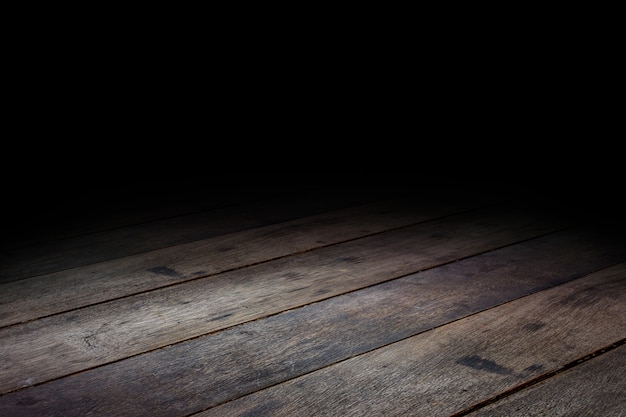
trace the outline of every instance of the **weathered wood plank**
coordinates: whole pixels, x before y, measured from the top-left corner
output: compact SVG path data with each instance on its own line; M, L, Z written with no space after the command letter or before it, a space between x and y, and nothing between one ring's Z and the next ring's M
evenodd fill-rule
M27 415L36 414L35 410L54 409L69 415L83 415L95 406L104 415L130 414L152 416L171 415L178 410L185 414L208 408L377 348L384 346L511 300L570 280L584 273L594 271L614 259L607 258L607 245L597 240L589 240L587 234L555 233L554 234L459 261L286 312L132 358L0 397L0 404L37 403L27 407L14 409ZM117 394L117 387L124 387L125 398L132 398L135 405L110 401L112 393Z
M526 389L520 391L467 415L471 417L489 417L493 416L522 417L545 416L555 417L564 416L587 416L620 417L626 416L626 346L622 345Z
M226 207L148 222L60 240L32 245L23 248L11 249L0 252L0 284L27 278L155 250L167 247L294 219L363 203L375 198L370 195L355 195L349 194L320 198L318 193L283 195L234 206Z
M31 383L39 383L228 327L351 291L544 234L554 229L554 222L524 211L496 207L403 228L210 277L25 323L0 329L0 348L3 354L0 360L0 391L5 392L27 386L26 379Z
M6 326L85 306L247 266L373 234L473 209L474 205L466 201L456 203L440 202L419 203L407 199L401 200L387 200L334 211L281 223L202 240L96 264L0 285L0 326Z
M569 283L528 296L342 362L207 410L197 415L203 417L257 415L288 416L333 415L349 416L386 415L448 416L469 406L564 365L623 338L626 334L626 263Z

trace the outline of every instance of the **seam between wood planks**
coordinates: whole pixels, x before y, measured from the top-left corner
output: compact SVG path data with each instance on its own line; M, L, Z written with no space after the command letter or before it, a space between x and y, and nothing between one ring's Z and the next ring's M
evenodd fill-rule
M167 245L137 252L128 253L124 255L112 257L80 265L76 265L48 271L25 277L0 282L1 285L22 281L28 279L35 279L42 276L70 271L76 268L86 267L92 265L96 265L119 259L148 254L152 252L174 248L182 244L188 244L205 240L233 234L265 227L274 226L279 224L308 218L338 211L348 209L389 201L394 201L394 199L380 197L373 199L355 202L340 207L328 208L318 212L301 215L291 218L287 218L272 222L260 224L240 230L235 230L230 232L174 244ZM482 210L507 204L503 202L489 202L483 205L480 205L453 213L414 223L416 224L422 223L428 221L441 219L456 215L463 214L476 210ZM0 255L4 252L0 250ZM10 248L8 251L14 250ZM133 224L128 227L133 227Z
M355 207L387 200L384 196L369 197L357 196L350 196L329 200L332 204L328 208L325 200L320 200L325 207L316 207L310 212L308 208L300 207L305 212L299 212L295 215L288 211L282 214L279 219L265 219L259 223L255 221L253 225L248 225L242 229L236 227L232 230L208 236L196 236L190 240L186 239L182 242L161 242L155 247L150 247L129 248L121 253L106 254L103 258L89 259L78 264L68 265L63 262L52 269L41 270L37 267L26 276L22 276L18 273L12 272L18 275L8 279L0 277L1 284L20 281L26 279L70 270L76 267L82 267L108 261L151 252L157 250L170 248L182 243L189 243L214 237L226 235L235 232L254 229L261 226L269 226L325 213ZM291 206L284 206L286 199L294 196L307 196L301 193L287 195L257 200L266 211L269 205L279 207L283 210ZM235 204L234 207L247 208L250 204ZM132 224L127 227L132 231L133 227L141 226L141 224ZM212 213L214 209L199 211L198 213ZM7 253L0 251L0 255L10 254L13 249L9 249ZM298 206L302 205L300 198L294 200ZM189 214L175 217L182 218L194 215ZM55 242L43 242L44 245L51 245ZM160 222L167 219L158 219L154 222ZM215 209L224 211L224 207ZM292 200L287 200L291 205ZM233 229L229 225L228 229ZM11 271L9 269L8 277Z
M251 267L291 257L318 250L335 246L386 233L413 227L433 221L437 221L448 218L469 213L491 207L492 206L483 206L469 209L441 216L387 229L377 232L362 235L348 239L295 252L275 257L230 268L214 273L193 277L168 284L158 286L145 290L131 293L101 301L69 309L51 314L47 314L26 320L6 325L0 327L2 329L24 324L38 320L87 308L98 305L160 290L192 282ZM504 245L504 247L547 235L545 234ZM577 227L574 225L570 225L548 232L547 234L558 232L568 228ZM166 248L159 248L151 251L147 251L142 254L148 253L165 249ZM138 256L138 253L126 256L114 259L122 259L126 257ZM30 277L21 280L31 279L35 279L46 274ZM90 264L92 265L105 263L111 260L107 260ZM0 290L4 284L9 284L20 280L0 284ZM390 278L390 280L398 278L402 276ZM65 270L70 270L75 268L69 268ZM420 270L409 273L412 274ZM444 265L446 263L434 266ZM175 247L175 245L169 247Z
M264 390L336 365L354 358L388 347L424 333L464 320L468 318L502 306L531 296L541 292L547 290L571 283L603 270L616 266L625 262L621 261L589 272L581 276L573 278L563 282L533 291L529 293L494 305L488 308L468 314L446 322L387 343L371 349L366 350L320 367L315 369L273 384L270 384L258 390L222 402L184 416L189 417L213 408L236 401ZM544 380L561 372L571 368L601 354L609 351L622 345L626 344L626 337L610 345L597 350L545 374L539 376L518 386L505 391L492 398L483 401L465 410L461 411L462 414L454 414L448 417L460 417L465 415L498 400ZM320 300L309 304L313 304L324 300ZM251 320L251 321L262 320L260 319ZM218 331L210 333L217 333Z
M279 311L260 317L248 320L212 331L153 348L118 359L72 372L24 387L19 387L0 394L0 396L20 391L24 389L41 385L85 372L146 354L208 336L249 323L261 320L318 303L347 294L355 292L418 273L456 262L463 259L469 258L534 239L534 238L523 239L523 240L487 250L476 254L467 256L402 275L346 292ZM394 344L404 340L478 314L500 306L532 295L542 291L563 285L610 267L623 263L625 261L619 261L594 270L583 275L575 277L557 284L544 287L518 297L512 298L482 310L471 313L393 341L365 351L355 354L308 372L286 379L275 384L268 385L265 389L337 364L347 360ZM251 393L211 406L208 409L233 401L251 394ZM553 231L536 237L536 238L557 232Z
M594 351L588 354L549 372L540 375L512 388L506 390L492 397L475 404L465 409L450 415L449 417L461 417L469 414L507 397L513 394L528 388L566 371L615 349L626 344L626 338L623 338L609 345Z

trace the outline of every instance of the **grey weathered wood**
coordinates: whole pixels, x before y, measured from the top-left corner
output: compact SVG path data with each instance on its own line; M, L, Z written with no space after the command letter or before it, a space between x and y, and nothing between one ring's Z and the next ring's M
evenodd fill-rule
M185 414L208 408L363 353L398 341L480 311L570 280L584 273L594 271L614 261L616 254L608 243L592 239L585 233L568 231L553 234L435 268L232 328L193 340L0 397L0 407L7 407L26 416L50 408L61 411L66 415L83 415L95 406L103 415L118 415L128 411L128 403L108 401L119 386L124 386L125 396L136 401L131 414L148 416L173 415L178 410ZM37 401L29 406L17 407L29 399ZM528 328L541 327L536 323ZM626 247L621 255L626 256Z
M448 416L469 406L564 365L623 338L626 334L626 264L621 264L585 277L499 306L404 340L316 371L207 410L197 415L202 417L217 416L221 417L250 415L295 416L330 415L353 416L373 415L398 416Z
M494 207L400 229L304 253L198 280L1 329L0 388L3 393L118 360L150 350L348 292L534 237L554 230L555 222L524 211Z
M471 417L492 417L496 416L521 417L597 416L608 417L626 417L626 346L621 346L600 355L537 384L518 392L467 415Z
M11 249L0 252L0 283L4 283L87 265L185 243L311 215L370 201L374 196L348 194L323 198L318 198L320 194L311 193L303 195L281 195L252 202L152 221L54 241L36 244L21 248Z
M418 204L414 201L404 199L376 202L242 231L95 264L13 282L0 285L0 326L15 324L77 308L243 267L318 248L457 213L477 208L468 202L431 202Z

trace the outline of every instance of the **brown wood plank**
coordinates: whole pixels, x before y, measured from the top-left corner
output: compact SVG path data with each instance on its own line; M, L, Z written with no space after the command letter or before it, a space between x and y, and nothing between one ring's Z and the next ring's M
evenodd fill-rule
M541 382L528 388L517 392L503 399L488 405L472 413L466 414L470 417L489 417L493 416L522 417L545 416L555 417L564 416L587 416L622 417L626 415L626 346L622 345Z
M346 359L409 337L483 310L572 279L587 271L591 272L614 260L607 257L607 243L592 239L585 233L575 234L570 231L554 234L486 253L303 307L159 350L0 397L0 404L28 415L43 407L79 416L96 406L101 414L114 415L130 411L134 415L161 416L180 410L184 414L208 408ZM117 387L124 387L125 397L134 399L135 405L109 401ZM37 402L31 406L20 408L17 403L28 404L28 398ZM71 410L65 410L65 404L71 404Z
M353 416L374 415L399 416L403 415L448 416L469 406L564 365L626 337L626 264L621 264L566 284L528 296L342 362L207 410L197 415L202 417L217 416L267 415L278 416L309 415L330 415Z
M246 204L225 207L128 226L80 236L32 245L0 252L0 284L30 277L46 274L155 250L162 248L276 223L282 222L363 203L377 199L374 195L346 194L327 197L322 191L291 195L284 195L263 199Z
M1 392L22 388L31 383L39 383L228 327L351 291L544 234L554 229L554 222L525 211L496 207L468 213L392 231L210 277L25 323L0 329L3 355L0 364Z
M329 212L295 220L202 240L96 264L0 285L0 327L35 319L73 309L235 269L377 233L473 209L473 205L465 201L456 203L440 202L419 203L406 200L387 200Z

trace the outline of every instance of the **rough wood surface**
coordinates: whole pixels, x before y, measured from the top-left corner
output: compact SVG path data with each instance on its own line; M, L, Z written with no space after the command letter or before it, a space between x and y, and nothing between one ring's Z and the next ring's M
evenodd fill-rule
M381 187L333 176L305 187L301 178L242 195L222 184L227 200L212 195L204 178L187 185L203 198L138 207L106 213L111 208L124 206L124 200L93 207L102 217L82 212L80 205L65 213L67 222L30 235L41 224L39 215L56 216L60 209L54 199L8 207L4 217L0 261L0 416L242 416L383 415L448 416L541 413L546 404L557 415L618 415L624 392L623 379L616 382L625 344L626 228L619 228L624 211L602 201L561 194L553 187L545 194L514 189L508 180L498 183L467 181L457 195L460 178L449 184L430 183L423 177L391 183L375 174L368 178ZM585 389L594 390L595 402L576 401ZM565 389L573 395L557 397Z
M626 334L626 263L581 279L516 300L368 353L344 361L199 413L199 417L257 415L288 416L339 415L345 416L386 415L449 416L477 402L564 365L623 338Z
M126 256L112 260L0 285L0 327L22 322L73 309L235 269L383 232L389 230L459 213L475 208L466 202L450 203L446 202L421 204L407 200L386 200L320 214L195 241L132 256Z
M276 223L364 202L365 197L348 194L331 198L316 198L315 194L306 194L301 196L285 195L262 199L245 204L224 207L156 220L74 237L31 245L23 248L9 249L0 252L0 283L9 282L30 277L64 270L176 245L269 224Z
M128 405L122 402L106 402L110 392L120 386L124 387L126 398L132 398L138 406L132 414L151 416L170 415L179 410L189 413L211 407L418 334L526 295L572 280L585 271L593 272L614 260L606 256L607 245L588 240L584 233L563 232L532 240L374 286L209 335L18 392L0 398L0 404L23 403L30 399L38 403L24 409L25 416L47 407L62 410L65 404L72 404L71 409L65 410L66 415L84 415L96 405L103 415L123 414Z
M38 383L212 332L351 291L544 234L554 230L554 224L522 211L494 207L402 228L241 269L52 316L38 320L0 329L0 348L4 354L0 360L1 393L24 387L27 381ZM56 361L48 361L51 355Z
M608 417L621 417L626 416L626 346L622 345L539 383L486 406L475 412L466 415L470 417L490 417L494 416L523 417L597 416Z

